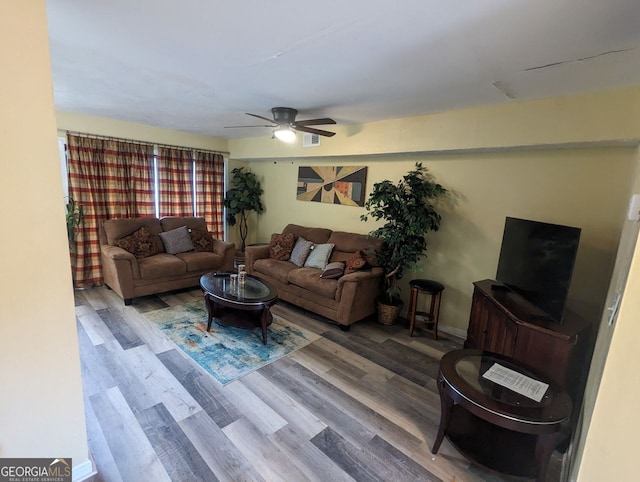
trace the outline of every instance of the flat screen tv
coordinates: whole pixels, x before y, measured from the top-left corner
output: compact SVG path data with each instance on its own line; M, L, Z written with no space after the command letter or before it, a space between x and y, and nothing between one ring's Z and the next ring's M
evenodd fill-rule
M521 296L544 312L550 320L562 322L565 305L571 281L581 230L578 228L510 217L506 217L504 231L496 277L497 280Z

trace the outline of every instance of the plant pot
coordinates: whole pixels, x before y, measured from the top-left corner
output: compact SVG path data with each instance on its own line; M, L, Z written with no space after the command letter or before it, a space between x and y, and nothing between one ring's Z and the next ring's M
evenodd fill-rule
M375 301L377 302L378 321L379 323L388 326L394 325L397 323L400 311L402 307L402 303L399 299L395 304L387 304L379 299Z

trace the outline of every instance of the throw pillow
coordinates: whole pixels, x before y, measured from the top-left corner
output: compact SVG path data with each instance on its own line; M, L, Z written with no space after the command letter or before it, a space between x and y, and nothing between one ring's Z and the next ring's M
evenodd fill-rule
M335 245L328 243L326 244L318 244L314 245L312 250L304 264L305 267L310 267L320 269L324 269L328 262L328 260Z
M169 254L176 254L189 251L193 251L195 248L192 241L187 226L183 226L169 231L158 233L165 247L165 251Z
M270 256L272 259L283 260L289 260L295 241L294 233L278 234L273 233L271 237L270 244Z
M151 235L147 228L143 226L132 234L116 240L115 245L125 249L139 259L151 256L159 253L158 247L153 240Z
M191 239L196 251L201 252L213 252L213 238L209 232L195 229L190 229L190 235Z
M346 262L345 274L349 274L361 270L369 268L369 265L362 251L356 251Z
M304 266L307 259L313 246L313 242L309 241L302 237L299 237L295 244L293 249L291 253L289 261L300 267Z
M345 263L341 262L333 262L327 264L320 277L324 279L337 279L341 277L344 273Z

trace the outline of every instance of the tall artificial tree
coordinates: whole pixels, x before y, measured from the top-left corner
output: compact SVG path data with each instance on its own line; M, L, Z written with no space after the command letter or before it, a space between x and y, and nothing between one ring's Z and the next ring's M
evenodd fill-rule
M246 244L246 240L248 233L247 217L252 210L259 214L264 211L262 203L260 198L263 193L260 183L254 173L250 171L245 171L243 167L232 169L231 188L226 193L224 201L224 205L226 209L226 218L229 225L234 226L239 222L239 230L242 243L241 248L244 252Z
M382 250L378 254L378 262L385 270L384 286L385 290L384 304L399 304L397 281L402 278L406 270L413 267L426 252L427 246L425 235L430 231L437 231L442 217L437 213L433 204L434 199L446 193L446 189L436 182L421 163L416 163L415 169L406 174L396 185L388 180L375 183L365 206L367 213L361 216L361 220L366 221L370 217L377 221L385 221L382 226L370 232L371 236L379 238L383 241Z

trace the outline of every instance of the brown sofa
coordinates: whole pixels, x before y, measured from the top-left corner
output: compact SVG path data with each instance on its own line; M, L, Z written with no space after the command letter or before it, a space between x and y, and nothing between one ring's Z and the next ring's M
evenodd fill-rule
M338 323L345 331L351 324L375 313L375 298L382 292L383 269L376 266L342 276L337 279L324 279L320 277L322 270L309 267L299 267L291 262L270 258L270 246L248 246L245 251L245 266L248 273L264 279L277 287L279 298L325 317ZM300 237L317 244L330 243L335 245L328 262L345 261L358 251L379 250L380 240L365 235L334 231L321 228L311 228L290 224L284 228L283 233L294 233L296 240Z
M131 304L133 298L179 289L197 286L202 274L213 271L227 271L233 269L235 252L235 245L211 238L209 248L213 251L192 251L169 254L165 250L160 234L185 226L191 231L208 232L204 217L164 217L160 219L151 217L141 218L112 219L105 222L100 231L101 257L105 284L123 298L125 305ZM122 245L122 239L140 230L143 226L151 234L150 239L159 252L150 256L138 257L117 244Z

